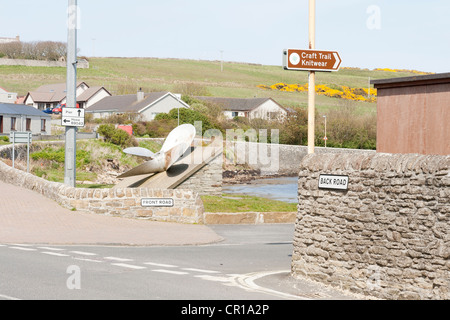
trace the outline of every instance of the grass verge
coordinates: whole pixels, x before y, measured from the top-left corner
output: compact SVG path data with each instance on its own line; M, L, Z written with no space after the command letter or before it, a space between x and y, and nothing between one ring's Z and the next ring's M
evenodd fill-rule
M241 195L234 195L224 194L221 196L201 196L204 204L205 212L213 212L211 213L220 212L234 213L243 212L293 212L297 211L297 204L292 204L280 201L272 200L253 196Z

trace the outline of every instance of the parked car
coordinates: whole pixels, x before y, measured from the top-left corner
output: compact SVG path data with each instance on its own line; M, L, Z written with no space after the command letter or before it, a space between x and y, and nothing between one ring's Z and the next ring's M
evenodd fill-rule
M59 105L51 111L53 112L51 113L56 114L60 114L62 111L62 109L60 105Z
M53 108L48 108L42 111L47 114L52 114L53 110Z

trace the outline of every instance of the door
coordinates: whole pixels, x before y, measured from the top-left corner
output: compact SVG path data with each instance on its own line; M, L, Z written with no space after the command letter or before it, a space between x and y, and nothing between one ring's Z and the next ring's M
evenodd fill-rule
M3 133L3 116L0 116L0 134Z

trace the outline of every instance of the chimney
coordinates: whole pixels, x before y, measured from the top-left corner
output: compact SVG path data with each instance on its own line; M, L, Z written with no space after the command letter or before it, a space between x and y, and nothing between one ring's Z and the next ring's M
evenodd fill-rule
M145 97L145 93L141 90L143 89L141 87L137 93L137 102L143 101Z

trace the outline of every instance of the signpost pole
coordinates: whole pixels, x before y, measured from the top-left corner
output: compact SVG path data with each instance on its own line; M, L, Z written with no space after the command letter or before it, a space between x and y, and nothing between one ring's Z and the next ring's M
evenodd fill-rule
M308 154L313 154L315 145L315 71L310 71L309 74L308 104ZM315 49L315 0L309 0L309 49Z
M12 141L13 146L12 151L12 167L15 168L15 131L13 131L12 134L12 139L13 143Z
M67 98L66 108L76 108L76 88L77 66L77 10L77 0L69 0L68 7L68 40L67 47L67 82L66 86L67 92ZM72 187L76 186L76 126L66 126L65 145L65 176L64 180L65 184Z

